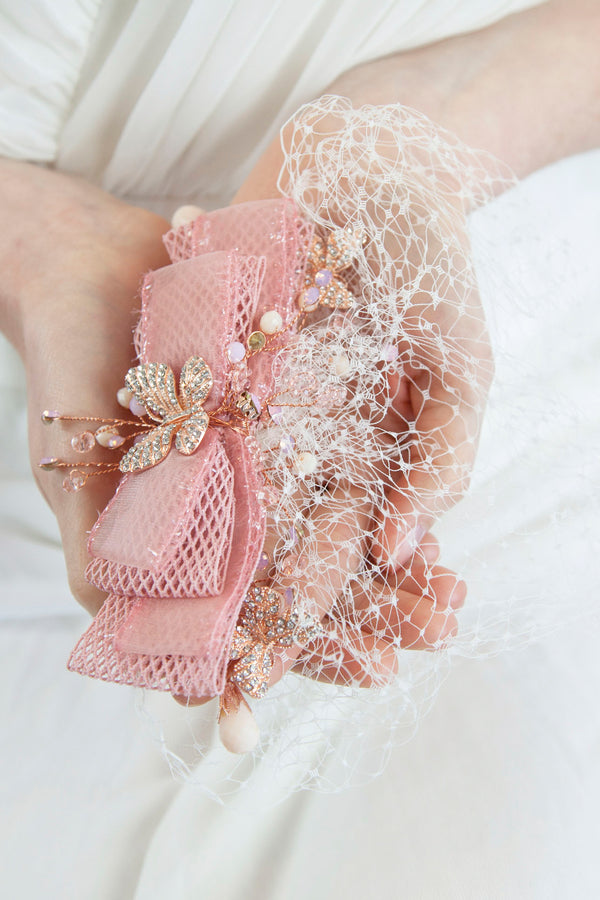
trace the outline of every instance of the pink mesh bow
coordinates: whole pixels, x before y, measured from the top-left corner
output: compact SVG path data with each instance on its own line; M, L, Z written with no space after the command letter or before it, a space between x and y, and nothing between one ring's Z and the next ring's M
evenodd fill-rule
M73 651L68 664L71 670L102 679L195 696L219 694L224 688L230 641L243 599L251 582L264 541L265 513L258 496L264 482L249 445L254 437L227 425L210 425L197 450L189 457L172 450L158 466L125 476L91 533L86 578L109 596ZM233 367L227 350L234 341L244 345L265 311L277 310L284 326L271 344L284 347L297 311L296 302L312 228L298 217L294 204L283 200L243 204L208 214L166 235L165 243L174 264L147 275L142 290L142 312L135 340L140 363L165 362L177 375L190 357L202 356L212 371L213 386L203 408L207 413L218 408L231 384ZM272 388L271 352L253 354L248 361L249 390L263 402Z

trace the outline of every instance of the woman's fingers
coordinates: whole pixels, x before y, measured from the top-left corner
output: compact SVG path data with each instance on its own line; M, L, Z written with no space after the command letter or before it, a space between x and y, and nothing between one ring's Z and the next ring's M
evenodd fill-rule
M464 211L459 199L430 210L431 216L423 216L431 201L426 186L415 185L412 200L389 210L397 227L384 230L385 258L395 263L385 269L386 287L403 304L401 331L396 348L398 352L397 369L388 376L390 404L383 425L389 436L397 438L398 452L403 464L386 477L387 501L379 513L379 526L372 552L378 561L396 567L404 565L431 524L462 497L467 490L478 444L483 412L493 373L493 358L470 256L470 246ZM378 255L368 261L374 278L382 277L382 267Z
M293 671L323 683L331 683L368 688L382 686L389 682L397 670L397 650L391 643L372 634L362 634L357 632L346 636L342 644L335 636L327 636L303 649L291 667Z
M392 595L382 596L379 603L370 605L367 609L355 613L355 621L361 629L377 638L404 649L437 649L441 642L456 633L457 622L453 607L449 605L440 605L428 595L420 596L407 591L400 590Z
M457 626L455 611L463 605L466 595L466 585L450 569L437 565L431 565L425 561L422 554L417 553L407 573L392 573L389 580L375 579L364 588L357 584L353 592L352 603L346 607L346 616L361 630L406 649L431 649L454 633Z
M351 485L336 486L315 501L312 513L307 523L307 540L311 542L310 555L314 563L312 568L295 577L285 576L275 581L272 586L283 593L290 587L295 595L295 602L321 621L329 613L362 563L367 551L368 527L372 514L372 503L363 490ZM296 645L277 654L269 684L275 683L291 666L302 648Z
M294 671L324 682L370 687L386 683L396 673L398 648L417 650L435 650L456 633L458 626L455 612L464 602L467 585L449 570L429 563L426 557L438 552L439 548L432 535L428 535L426 540L412 560L407 574L398 574L392 586L382 582L371 582L368 590L354 587L353 601L346 609L346 622L354 625L353 629L347 625L341 638L331 634L303 649L292 667Z
M435 519L457 502L467 489L478 443L480 420L483 408L483 394L478 399L470 393L468 398L457 378L452 385L449 378L429 372L408 374L414 418L410 424L411 436L406 439L402 451L408 465L405 472L397 477L386 493L386 504L380 513L380 528L374 544L373 553L380 562L389 562L393 568L403 565L410 557Z

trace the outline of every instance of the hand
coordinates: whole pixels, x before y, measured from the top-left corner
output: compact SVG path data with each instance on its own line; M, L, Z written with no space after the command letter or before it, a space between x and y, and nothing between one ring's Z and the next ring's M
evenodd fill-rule
M383 244L367 249L368 283L385 284L386 295L404 299L398 346L401 368L391 372L385 392L393 399L386 415L369 439L384 446L400 445L405 466L380 465L379 476L385 488L385 501L375 510L358 485L364 484L360 448L354 460L357 478L350 477L330 491L306 501L309 525L319 546L318 572L311 568L310 578L276 578L275 588L295 587L329 623L329 635L319 649L303 653L315 675L345 681L350 673L368 683L393 671L398 645L433 649L457 629L454 611L464 601L465 587L452 572L433 566L439 549L428 560L416 549L437 517L460 499L467 487L475 455L484 406L494 367L479 298L469 262L465 197L449 166L427 180L427 163L434 168L434 127L426 123L414 144L412 160L394 158L399 144L391 127L376 130L371 117L347 123L334 105L325 103L296 131L291 125L283 140L290 157L278 185L306 184L308 208L312 191L318 191L318 217L329 226L342 227L361 209L363 225L386 222ZM236 197L236 202L276 196L281 156L273 146ZM477 200L501 180L501 166L485 183L468 185ZM364 558L373 562L374 579L365 590ZM378 175L387 167L391 181L384 199ZM403 172L405 184L394 194L395 171ZM375 156L368 156L365 149L376 133ZM463 167L474 182L473 160L468 159ZM285 657L280 670L292 664L297 651ZM363 169L351 157L370 159ZM268 535L267 546L274 543L274 534ZM364 409L365 425L372 411ZM365 432L357 422L357 436Z
M62 490L63 471L41 472L36 464L44 454L73 459L70 439L80 426L44 426L39 415L44 408L56 408L70 414L119 415L115 395L133 358L131 335L137 316L137 293L143 272L168 262L160 238L169 225L157 217L123 204L82 181L23 164L1 163L0 175L4 180L7 200L4 244L1 248L5 269L1 322L25 360L29 392L31 462L41 490L56 514L61 529L70 584L75 598L95 615L105 596L85 581L84 573L87 562L87 533L114 492L118 476L90 479L82 492L70 496ZM42 211L32 232L30 211L35 202ZM434 541L427 552L431 562L438 553Z
M69 439L83 427L44 426L40 414L46 407L75 415L119 416L116 394L133 359L132 333L137 317L138 290L144 273L169 263L160 238L169 226L162 218L125 204L84 181L31 165L0 161L0 179L3 197L0 246L3 280L0 302L0 325L22 355L27 375L31 464L39 487L57 517L62 536L69 581L74 597L94 615L104 600L104 595L84 580L88 532L115 490L118 477L91 478L80 493L68 495L61 489L65 471L41 471L36 464L44 456L74 459Z

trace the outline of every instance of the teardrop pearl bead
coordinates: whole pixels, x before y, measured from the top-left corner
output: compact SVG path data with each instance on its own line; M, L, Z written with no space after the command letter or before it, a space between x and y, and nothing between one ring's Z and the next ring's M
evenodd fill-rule
M129 408L129 405L134 396L132 392L126 387L121 387L117 392L117 400L120 406L125 408Z
M222 713L219 723L219 733L222 744L231 753L240 754L249 752L255 748L258 742L260 734L257 724L252 713L245 703L240 703L238 709L230 714Z
M180 207L174 212L171 220L171 224L174 229L176 229L193 221L205 212L203 209L194 205L185 205Z

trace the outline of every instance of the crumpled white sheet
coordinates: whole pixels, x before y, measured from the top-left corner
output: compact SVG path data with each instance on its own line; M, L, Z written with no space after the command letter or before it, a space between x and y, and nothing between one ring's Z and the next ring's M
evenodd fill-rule
M173 783L157 749L134 713L134 694L124 688L89 681L65 672L65 660L86 619L69 598L55 526L27 473L23 384L19 368L1 348L0 407L4 424L0 469L0 751L3 767L0 873L3 894L25 900L157 900L259 898L263 900L379 896L476 900L486 896L534 900L599 897L600 873L597 864L597 811L600 798L600 717L595 689L600 677L598 618L577 619L528 648L457 666L413 740L395 751L384 774L373 783L332 796L301 792L279 803L266 766L257 767L244 791L223 806L191 787ZM562 309L520 323L496 322L497 334L516 332L520 351L543 371L549 355L554 382L548 381L548 399L560 392L587 406L565 462L565 490L539 498L538 516L565 515L562 546L533 545L539 567L558 557L570 571L570 595L588 608L599 587L599 505L589 486L600 484L600 457L588 450L600 446L598 265L600 152L563 162L528 179L519 190L544 242L556 250L527 277L539 279L541 300L568 261L575 288ZM482 559L491 574L516 552L510 531L520 514L517 482L501 494L494 521L497 530ZM459 557L480 532L455 533L450 516L437 529L447 560ZM174 745L187 739L179 709L166 697L153 697L150 702L167 710ZM536 479L535 456L516 443L515 470ZM527 247L497 247L508 267L532 259ZM494 447L483 441L481 465L492 470ZM580 446L586 451L585 482L569 475L581 470ZM469 567L482 565L475 555L461 574L469 581ZM469 502L477 512L477 478ZM485 210L473 229L487 229Z

